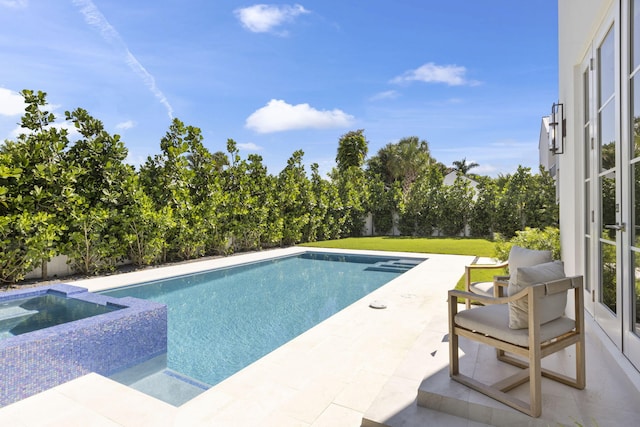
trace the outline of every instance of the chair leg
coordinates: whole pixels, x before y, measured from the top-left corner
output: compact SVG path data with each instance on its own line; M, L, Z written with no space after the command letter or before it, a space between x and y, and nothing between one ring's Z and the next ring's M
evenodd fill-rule
M575 344L576 358L576 388L580 389L584 389L586 385L586 380L585 357L585 344L584 333L580 340Z
M449 318L449 354L450 358L449 367L450 378L459 374L459 355L458 350L459 338L454 331L455 327L454 320L457 313L457 297L450 297L448 310Z
M579 283L574 292L576 328L577 332L580 333L580 338L575 345L576 357L576 383L575 388L584 389L586 385L585 358L585 337L584 330L585 332L584 317L584 292L582 286L582 278L580 278Z
M542 410L542 402L541 383L542 379L541 370L541 362L540 357L531 356L529 361L530 365L529 371L530 377L530 398L531 416L536 417L540 417ZM530 353L536 353L534 350Z
M459 361L458 340L458 336L450 334L449 339L449 344L450 362L449 366L450 376L454 376L459 374Z

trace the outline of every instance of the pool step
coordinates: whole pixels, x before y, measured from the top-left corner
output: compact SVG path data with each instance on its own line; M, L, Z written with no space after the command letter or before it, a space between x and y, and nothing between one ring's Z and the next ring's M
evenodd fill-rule
M15 326L25 319L34 314L39 312L36 310L28 310L16 305L14 306L8 305L10 306L4 306L0 308L0 331L3 332L9 331Z
M157 372L128 385L129 387L161 400L175 406L180 406L207 390L210 386L189 378L169 369L164 369L163 371Z
M400 260L395 260L375 263L374 265L366 268L365 271L377 271L382 272L403 273L409 270L419 264L423 260L398 259Z
M39 311L35 310L31 310L25 309L19 306L7 306L0 308L0 322L13 319L18 318L26 317Z
M210 388L210 385L201 382L172 370L166 367L166 355L162 355L141 364L132 367L126 370L110 376L110 378L131 388L175 406L180 406Z

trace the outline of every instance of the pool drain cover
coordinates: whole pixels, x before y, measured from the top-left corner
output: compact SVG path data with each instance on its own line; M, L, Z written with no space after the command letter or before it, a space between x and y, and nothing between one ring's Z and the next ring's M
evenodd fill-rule
M383 303L383 302L376 300L370 303L369 307L376 309L383 309L387 308L386 304Z

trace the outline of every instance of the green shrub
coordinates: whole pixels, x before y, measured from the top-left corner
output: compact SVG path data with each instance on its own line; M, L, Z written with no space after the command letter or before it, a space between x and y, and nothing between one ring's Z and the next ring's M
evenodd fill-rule
M508 241L497 234L495 248L495 258L502 260L507 260L512 246L515 245L525 248L539 250L552 250L553 259L560 259L560 238L559 229L554 227L547 227L543 230L528 227L521 231L516 231L516 235Z

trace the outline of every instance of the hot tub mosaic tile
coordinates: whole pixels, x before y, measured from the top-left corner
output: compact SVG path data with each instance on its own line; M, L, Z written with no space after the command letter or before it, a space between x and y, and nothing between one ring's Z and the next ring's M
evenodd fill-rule
M6 338L0 341L0 405L4 406L91 372L103 375L109 375L165 353L167 346L167 309L165 305L135 298L116 298L89 293L86 289L68 285L55 285L10 292L0 294L0 302L50 293L103 305L115 305L119 309L102 314Z

